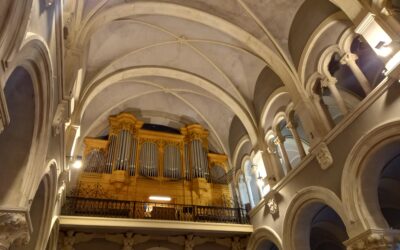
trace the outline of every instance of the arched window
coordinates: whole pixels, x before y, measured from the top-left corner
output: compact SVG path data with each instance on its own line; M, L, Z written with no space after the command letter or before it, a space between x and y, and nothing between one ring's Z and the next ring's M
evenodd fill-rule
M158 175L158 149L156 144L152 142L144 142L141 147L140 156L140 174L143 176L153 177L157 177Z
M252 207L256 206L260 201L261 200L261 196L259 187L257 181L257 171L256 166L252 164L251 160L247 160L244 164L244 172L246 185L248 189L249 192L250 202L252 205Z
M163 174L165 178L180 179L181 177L181 168L182 168L180 151L178 147L178 146L171 144L167 144L164 149L164 157L163 162L164 160L164 165Z

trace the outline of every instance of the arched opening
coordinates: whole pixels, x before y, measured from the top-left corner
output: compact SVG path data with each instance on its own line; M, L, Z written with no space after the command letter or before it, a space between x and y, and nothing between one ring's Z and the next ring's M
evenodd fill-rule
M1 164L0 171L0 181L3 188L0 188L0 200L7 198L7 193L15 183L20 183L23 177L22 172L27 163L33 138L35 118L35 97L33 83L32 79L28 72L22 67L17 67L12 73L6 83L4 90L8 110L10 117L10 123L0 135L0 160Z
M279 250L279 248L272 242L268 240L264 240L260 243L259 243L256 249L257 250Z
M400 152L396 155L386 164L381 172L378 187L378 194L380 207L383 215L389 225L390 228L396 229L400 229L400 202L398 192L400 188Z
M44 220L45 218L46 212L51 212L46 210L46 206L47 204L46 199L48 199L49 194L46 179L43 179L40 184L35 195L30 208L29 213L31 220L33 230L28 244L23 246L17 247L12 247L11 250L26 250L37 249L40 243L39 242L44 236L43 230L46 225Z
M328 68L330 75L337 79L336 85L340 93L346 92L355 98L359 100L363 99L366 95L360 85L353 73L348 65L342 63L342 56L335 52L332 56L328 66ZM353 104L352 103L353 100L349 100L344 99L346 105ZM351 109L354 107L351 105L348 107ZM343 99L344 97L342 93Z
M301 159L300 154L293 136L292 132L288 129L286 120L282 119L278 124L277 133L280 133L284 141L283 142L284 148L286 151L288 155L290 164L292 167L296 167L301 161Z
M399 228L400 208L397 191L400 183L400 173L398 164L400 163L400 139L398 135L392 133L397 133L398 128L397 125L394 127L383 127L388 136L386 140L382 140L382 135L379 136L380 143L373 148L365 152L360 152L356 159L351 159L353 164L358 161L361 162L359 167L354 169L354 173L350 171L350 179L346 181L348 187L354 187L353 179L358 179L356 187L349 198L356 204L361 204L359 211L354 211L365 224L370 228ZM362 142L363 146L367 144L376 143L376 138L371 137L370 141Z
M342 250L346 249L342 242L348 239L345 226L337 213L333 209L328 206L321 206L312 219L311 223L310 242L310 250Z
M292 235L293 239L292 245L293 249L308 250L342 250L346 249L343 243L348 237L345 226L341 218L331 207L319 202L312 202L301 208L300 212L297 213Z
M362 72L366 77L371 85L372 89L376 87L385 77L384 73L385 65L381 59L377 55L365 40L362 36L357 36L353 41L351 45L351 53L354 53L358 58L356 61L356 63Z

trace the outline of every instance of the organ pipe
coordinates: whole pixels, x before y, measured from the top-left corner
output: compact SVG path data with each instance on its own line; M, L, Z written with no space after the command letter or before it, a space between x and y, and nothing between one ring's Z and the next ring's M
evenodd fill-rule
M92 140L97 140L90 148L86 149L85 158L86 172L105 173L111 174L115 169L119 175L124 176L120 171L126 171L126 176L134 176L138 175L150 177L161 177L173 179L177 179L184 178L189 181L193 178L203 178L211 182L210 172L211 164L209 160L210 155L207 148L208 142L207 143L208 132L198 124L189 125L181 129L181 134L172 134L155 132L141 129L143 123L137 120L134 116L125 113L115 117L110 117L110 133L108 141L97 139L89 139ZM103 150L91 151L92 149L97 147Z

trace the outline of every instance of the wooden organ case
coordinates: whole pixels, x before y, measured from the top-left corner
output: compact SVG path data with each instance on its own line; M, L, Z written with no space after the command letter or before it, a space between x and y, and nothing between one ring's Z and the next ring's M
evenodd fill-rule
M209 206L231 207L232 196L227 176L228 166L227 156L208 152L208 131L198 124L189 125L181 129L179 134L162 132L143 129L143 122L136 119L132 114L123 113L109 118L110 127L108 139L85 138L84 169L80 176L77 191L81 196L130 201L148 201L150 196L167 196L172 198L171 203L175 204ZM93 190L96 185L97 194L91 194L82 190Z

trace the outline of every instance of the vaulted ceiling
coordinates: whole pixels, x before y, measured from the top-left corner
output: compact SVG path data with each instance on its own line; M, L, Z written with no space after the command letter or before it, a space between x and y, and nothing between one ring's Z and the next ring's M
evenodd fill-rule
M133 112L138 118L146 122L178 128L191 123L200 123L210 131L211 150L232 155L235 134L246 134L253 146L260 136L261 114L269 95L278 89L285 93L284 105L303 95L296 70L299 56L310 34L319 22L337 10L328 0L226 0L222 1L208 0L163 0L155 1L113 0L67 0L65 4L65 18L67 25L65 32L67 52L67 77L74 83L73 92L76 102L73 120L81 126L81 138L88 136L96 137L107 134L107 117L123 111ZM313 24L313 18L304 15L304 8L313 8L317 4L322 12ZM299 22L311 27L305 34L298 31L302 26ZM292 56L296 59L294 64Z

